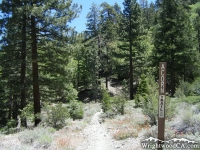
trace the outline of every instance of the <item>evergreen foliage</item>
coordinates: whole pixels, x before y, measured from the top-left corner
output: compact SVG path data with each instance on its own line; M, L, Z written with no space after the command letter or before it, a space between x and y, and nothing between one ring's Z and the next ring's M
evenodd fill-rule
M136 96L135 94L135 99L136 107L140 106L140 96L142 96L145 100L147 103L148 99L147 95L149 94L148 87L145 75L143 74L142 73L139 85L137 89Z
M148 92L143 94L144 96L138 94L138 98L141 103L141 105L140 105L143 109L144 114L148 116L150 118L150 122L148 122L152 125L157 125L158 113L158 85L154 80L153 76L148 76L146 81L147 85L147 88L145 85L145 90L146 88ZM175 112L175 108L176 106L174 102L171 101L173 100L166 96L165 111L165 117L170 120L174 116Z
M3 1L0 7L4 16L1 20L2 23L1 28L2 33L1 42L1 63L2 67L1 72L1 80L4 81L5 88L4 101L8 107L7 111L4 115L6 118L5 123L7 119L17 119L17 115L21 113L19 110L24 108L28 102L33 100L34 104L34 113L36 114L41 112L40 107L40 101L65 99L67 97L66 93L68 84L71 84L70 76L67 75L71 73L67 66L69 61L70 49L68 45L72 40L75 33L73 29L66 25L69 22L75 18L80 11L79 5L73 4L71 0L61 1L56 0L46 1L35 1L29 2L16 0L18 1ZM36 118L35 121L35 126L41 121Z
M131 101L133 98L133 61L133 48L134 46L134 50L137 51L138 45L138 40L135 39L138 39L140 31L139 29L140 27L140 19L141 11L139 5L136 1L137 0L125 0L123 4L124 5L123 16L124 19L122 19L123 24L122 27L123 37L125 40L125 42L128 42L129 49L128 47L129 53L129 72L130 96Z
M194 56L195 56L193 43L194 41L192 34L193 32L191 23L189 17L189 12L188 8L185 3L181 0L176 1L174 0L163 0L160 7L160 13L158 19L158 24L156 25L156 29L154 35L154 49L152 55L152 65L154 66L158 65L159 62L163 61L167 62L168 66L168 73L167 77L169 86L167 90L171 90L171 95L173 96L175 92L175 88L178 84L180 79L185 81L189 81L194 79L193 68L194 67L190 65L194 63Z
M198 96L196 97L189 97L186 101L198 101L199 91L200 61L200 4L199 0L158 0L154 3L149 4L147 0L135 1L137 0L124 0L122 10L116 2L113 6L106 1L99 5L93 3L87 15L86 30L79 34L69 23L81 13L81 6L74 4L72 0L48 0L50 1L34 0L30 1L24 0L4 0L0 6L1 15L0 22L0 128L7 126L12 127L16 125L18 115L22 116L22 125L26 127L28 119L33 118L37 126L46 116L37 117L41 112L41 104L46 102L50 104L55 103L60 103L53 106L48 106L49 115L47 121L50 126L59 127L65 125L64 120L70 116L74 119L79 119L83 118L83 104L77 101L78 92L90 91L91 99L100 99L102 103L102 109L109 115L124 114L124 109L125 99L117 96L111 97L108 93L109 82L111 78L119 81L121 85L125 83L122 89L122 93L130 93L123 96L127 99L131 99L135 98L136 106L141 106L146 114L151 118L151 124L156 124L158 90L155 82L158 78L158 63L162 61L167 61L167 91L173 96L184 98L188 96ZM173 112L173 108L170 103L167 109L169 119L172 115L169 111ZM101 90L102 85L105 82L107 90ZM69 104L68 108L63 107L60 102ZM152 73L154 77L145 77Z
M70 117L74 120L78 119L82 119L84 114L83 105L82 103L75 100L73 102L72 100L70 104L69 105L69 109Z
M103 90L102 104L102 108L103 112L108 112L111 108L111 99L108 92L106 91L108 90Z
M120 114L118 115L124 115L125 111L125 105L126 101L124 97L120 96L116 96L118 97L112 98L111 103L111 108L113 109L111 109L114 114L116 115Z
M44 111L46 111L46 114L42 114L40 117L43 119L42 122L44 124L58 129L65 126L66 124L66 118L67 120L70 116L69 111L67 107L62 105L60 102L59 104L58 104L54 106L49 105L45 104Z

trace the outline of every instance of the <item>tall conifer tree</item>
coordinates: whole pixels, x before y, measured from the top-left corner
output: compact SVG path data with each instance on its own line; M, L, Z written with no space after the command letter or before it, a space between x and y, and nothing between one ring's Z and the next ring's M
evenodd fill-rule
M123 3L124 6L122 23L121 28L122 26L122 37L125 42L128 42L129 48L129 67L130 91L130 99L133 99L133 92L134 94L133 87L133 53L133 49L137 49L138 42L137 38L139 37L140 27L140 22L141 12L139 4L135 1L137 0L125 0Z
M193 78L191 67L193 63L193 57L194 55L193 50L193 46L192 29L187 8L185 5L183 0L162 0L160 9L161 9L158 19L158 23L155 32L154 45L155 47L153 53L153 65L158 66L159 61L166 61L168 64L168 75L167 77L169 86L168 90L171 90L171 95L173 96L175 92L176 85L177 85L180 79L188 81Z
M1 9L4 14L4 18L1 20L2 22L1 30L4 34L1 41L2 45L1 64L3 64L2 69L2 74L1 78L5 81L7 87L5 96L8 104L10 104L7 118L11 118L11 114L13 119L17 119L18 112L25 107L28 98L33 99L34 105L34 113L37 114L41 112L40 107L40 100L66 99L70 75L68 68L67 70L68 61L70 53L69 44L72 43L73 37L75 33L73 28L70 28L67 23L71 21L78 16L81 8L76 4L72 4L72 0L55 0L45 1L35 0L29 1L25 0L21 1L17 0L11 1L2 1ZM39 123L41 119L37 118L35 120L35 126ZM33 51L27 51L29 49Z

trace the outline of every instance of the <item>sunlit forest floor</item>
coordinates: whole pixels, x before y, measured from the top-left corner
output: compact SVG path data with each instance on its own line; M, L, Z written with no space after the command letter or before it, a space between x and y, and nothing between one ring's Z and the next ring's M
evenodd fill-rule
M91 150L100 150L102 147L105 150L112 150L116 149L125 150L136 150L142 149L140 143L143 139L150 137L157 137L157 126L150 126L148 123L148 117L143 114L141 108L134 108L134 101L127 101L125 108L125 115L118 115L112 118L104 118L101 108L101 104L92 102L84 105L84 119L74 121L69 119L65 122L67 123L65 127L57 131L53 128L40 126L31 130L25 130L18 133L7 135L0 135L0 149L3 150L27 150L38 149L61 150L65 149L70 150L80 150L84 149ZM165 134L166 138L171 138L178 137L176 138L185 137L191 139L199 140L199 135L190 133L181 133L174 129L176 124L181 124L179 123L185 120L179 115L183 112L181 108L179 113L174 119L170 120L166 120L166 130ZM187 116L183 117L187 120ZM186 128L183 124L182 128ZM180 106L183 108L185 105Z

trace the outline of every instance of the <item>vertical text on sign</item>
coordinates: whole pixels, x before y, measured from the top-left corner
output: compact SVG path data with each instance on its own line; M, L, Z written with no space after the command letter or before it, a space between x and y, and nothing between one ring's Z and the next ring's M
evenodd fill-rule
M161 65L160 72L160 94L165 94L165 81L166 83L165 78L165 64L162 63Z

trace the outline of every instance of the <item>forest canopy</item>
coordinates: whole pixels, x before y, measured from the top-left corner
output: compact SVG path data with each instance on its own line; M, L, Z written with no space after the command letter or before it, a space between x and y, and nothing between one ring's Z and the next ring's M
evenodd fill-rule
M108 89L108 82L111 77L124 82L124 91L128 91L128 99L133 100L137 99L136 93L138 86L141 91L143 89L140 81L149 75L154 77L156 82L158 79L158 64L162 61L167 62L167 90L173 98L178 86L183 82L187 82L191 83L200 76L200 0L157 0L148 4L148 0L124 0L122 9L118 3L111 5L106 1L99 5L95 3L92 4L88 13L85 31L79 33L72 27L67 24L77 18L81 12L82 7L70 0L47 0L49 1L35 0L30 1L24 0L3 0L0 9L2 17L0 19L0 38L0 127L5 125L12 120L17 120L17 116L21 114L22 110L28 106L32 105L35 116L41 112L41 106L43 102L54 103L69 103L74 100L77 100L79 93L90 90L92 96L95 100L101 98L101 89L103 83ZM40 124L41 118L35 117L35 125Z

